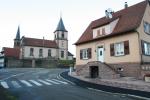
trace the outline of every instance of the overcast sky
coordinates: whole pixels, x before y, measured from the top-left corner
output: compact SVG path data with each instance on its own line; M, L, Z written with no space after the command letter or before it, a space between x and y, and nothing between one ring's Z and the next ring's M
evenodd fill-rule
M15 38L17 30L18 25L20 25L21 36L23 36L42 39L43 38L53 40L54 38L54 32L56 28L61 14L65 26L68 31L69 47L69 51L74 54L75 54L75 46L71 44L75 43L85 30L91 21L95 20L104 16L105 16L105 10L109 8L110 8L115 11L116 11L120 10L124 8L124 2L128 2L129 7L130 6L139 2L144 1L142 0L0 0L0 35L1 33L0 40L0 51L2 47L13 47L13 39Z

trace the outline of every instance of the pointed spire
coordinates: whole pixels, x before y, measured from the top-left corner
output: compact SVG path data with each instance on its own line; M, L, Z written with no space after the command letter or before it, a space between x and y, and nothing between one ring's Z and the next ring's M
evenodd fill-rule
M20 26L18 26L17 35L16 33L16 38L14 39L20 40Z
M55 32L58 31L68 32L65 28L62 18L60 16L60 19L56 29Z

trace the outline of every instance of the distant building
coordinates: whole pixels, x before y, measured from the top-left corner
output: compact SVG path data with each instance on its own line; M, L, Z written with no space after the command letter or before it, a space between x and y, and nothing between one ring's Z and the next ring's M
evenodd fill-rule
M62 60L73 60L73 56L68 50L68 32L65 28L62 18L60 18L60 20L56 29L54 32L54 40L47 40L43 38L44 39L31 38L23 36L24 37L20 38L20 27L18 27L17 34L16 33L16 38L14 40L14 48L8 48L4 47L1 53L3 57L0 58L7 58L9 57L21 60L28 60L32 61L32 66L35 66L36 62L36 60L45 60L49 59ZM5 60L5 64L7 67L7 60Z
M106 16L91 22L90 24L84 32L76 43L76 71L78 75L82 75L86 77L90 77L95 78L97 77L102 78L116 78L119 76L117 75L131 77L142 78L146 74L150 74L150 1L146 0L144 1L139 3L132 6L128 7L127 3L125 3L125 8L119 11L115 12L111 12L106 10Z

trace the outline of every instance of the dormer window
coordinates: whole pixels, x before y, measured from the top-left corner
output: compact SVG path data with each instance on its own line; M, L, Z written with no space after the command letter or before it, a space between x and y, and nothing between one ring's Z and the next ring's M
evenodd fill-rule
M102 35L105 35L106 34L105 29L106 28L102 28Z
M97 30L97 36L100 36L100 30L101 29Z

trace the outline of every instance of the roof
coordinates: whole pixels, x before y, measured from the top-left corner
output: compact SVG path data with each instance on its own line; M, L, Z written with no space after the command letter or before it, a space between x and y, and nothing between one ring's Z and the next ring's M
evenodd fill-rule
M58 48L58 47L55 41L42 39L30 38L26 37L22 37L22 41L24 46L30 46L39 47L52 48Z
M12 57L19 58L20 53L20 49L18 48L11 48L5 47L4 46L3 51L5 57Z
M75 56L73 54L68 51L68 56Z
M62 18L60 18L59 22L55 31L55 32L58 31L68 32L65 28Z
M146 8L147 2L147 0L142 2L141 2L137 4L121 10L113 13L113 18L110 19L110 18L103 17L94 21L92 21L84 32L76 43L75 43L76 45L89 42L92 41L97 40L108 37L119 35L132 31L134 31L138 26L139 28L139 26L141 22ZM116 26L111 34L96 38L93 39L93 35L92 31L93 29L107 24L117 19L119 18L119 20L117 24L116 25Z
M20 27L18 25L17 35L16 33L16 38L14 39L20 40Z

